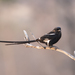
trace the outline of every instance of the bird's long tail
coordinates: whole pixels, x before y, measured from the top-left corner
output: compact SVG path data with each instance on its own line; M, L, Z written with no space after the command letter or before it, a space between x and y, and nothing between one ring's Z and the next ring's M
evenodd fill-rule
M8 43L5 45L16 45L29 43L33 42L37 42L37 40L33 40L29 41L0 41L0 43Z

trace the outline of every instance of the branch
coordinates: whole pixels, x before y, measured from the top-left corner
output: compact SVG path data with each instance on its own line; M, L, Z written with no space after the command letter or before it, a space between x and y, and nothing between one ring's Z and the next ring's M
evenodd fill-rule
M45 47L42 45L41 44L38 40L37 42L40 46ZM36 39L33 33L31 33L34 39L36 40Z
M65 51L58 48L59 47L53 46L52 48L48 47L44 47L46 48L38 46L34 46L31 44L27 44L29 43L23 45L27 46L26 47L39 49L45 49L54 50L62 53L66 55L72 59L75 60L75 57L69 53ZM29 40L29 38L26 31L24 30L25 37L26 39L24 40Z

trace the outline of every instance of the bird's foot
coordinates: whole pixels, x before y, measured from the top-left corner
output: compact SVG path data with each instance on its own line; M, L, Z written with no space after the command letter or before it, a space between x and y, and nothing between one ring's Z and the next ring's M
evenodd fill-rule
M50 46L51 49L53 46Z
M46 47L42 47L45 49L46 49Z
M50 48L54 48L56 50L59 48L55 46L50 46Z

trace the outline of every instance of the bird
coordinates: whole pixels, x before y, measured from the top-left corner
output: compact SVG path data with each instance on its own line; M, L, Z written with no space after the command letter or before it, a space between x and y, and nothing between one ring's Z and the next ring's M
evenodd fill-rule
M35 42L39 42L45 44L50 47L51 47L60 40L60 39L62 35L61 31L61 27L55 27L53 30L46 34L42 36L41 37L34 40L26 41L0 41L0 43L7 43L7 45L16 45L30 43Z

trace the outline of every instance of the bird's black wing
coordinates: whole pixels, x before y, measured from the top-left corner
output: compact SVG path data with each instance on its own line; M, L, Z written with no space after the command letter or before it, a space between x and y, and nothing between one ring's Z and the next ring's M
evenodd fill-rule
M41 37L41 39L46 39L44 38L53 39L54 38L56 34L54 33L56 32L51 32Z

